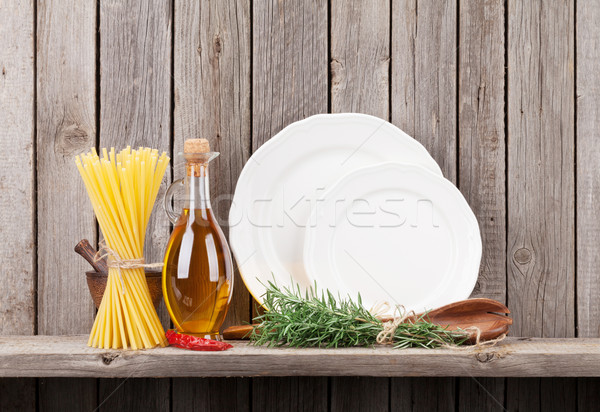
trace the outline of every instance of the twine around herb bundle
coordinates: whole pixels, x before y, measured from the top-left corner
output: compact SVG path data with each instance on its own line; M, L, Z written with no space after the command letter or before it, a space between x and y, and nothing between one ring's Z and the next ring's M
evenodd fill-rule
M105 258L107 259L107 264L109 268L116 268L118 271L122 287L122 293L125 293L124 279L123 278L122 269L126 270L131 269L136 269L140 268L145 269L158 269L163 267L163 263L145 263L145 259L143 257L134 259L124 259L114 250L109 247L103 239L99 243L99 249L96 253L94 260L96 262Z
M378 334L376 340L377 344L393 344L396 331L400 325L406 322L417 318L417 314L413 311L406 311L403 305L397 305L395 309L395 313L399 313L399 316L395 316L390 320L382 323L382 329ZM475 326L470 326L463 329L459 329L458 332L464 332L467 336L471 337L471 332L475 333L475 343L470 347L491 347L495 345L506 338L506 334L502 334L497 338L485 341L481 341L481 331L479 327ZM371 309L374 315L380 318L383 310L391 308L388 302L384 302ZM453 344L442 344L443 347L455 349L468 349L469 347L463 347Z

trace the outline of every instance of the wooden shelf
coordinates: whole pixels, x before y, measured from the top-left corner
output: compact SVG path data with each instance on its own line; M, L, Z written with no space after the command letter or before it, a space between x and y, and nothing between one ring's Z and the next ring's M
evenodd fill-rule
M142 351L126 351L94 349L86 346L87 336L0 336L0 377L185 377L266 376L489 376L497 377L586 376L600 376L600 339L563 339L509 338L493 347L485 348L441 349L430 350L422 349L397 350L387 347L332 349L300 349L256 347L244 342L233 342L234 348L224 352L196 352L169 347Z

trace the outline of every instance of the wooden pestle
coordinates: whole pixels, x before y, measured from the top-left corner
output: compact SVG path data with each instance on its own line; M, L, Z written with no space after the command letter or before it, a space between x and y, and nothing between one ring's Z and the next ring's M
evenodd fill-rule
M91 245L87 239L83 239L74 248L75 252L82 256L97 272L104 273L108 273L108 268L107 263L105 259L100 259L96 260L96 251Z

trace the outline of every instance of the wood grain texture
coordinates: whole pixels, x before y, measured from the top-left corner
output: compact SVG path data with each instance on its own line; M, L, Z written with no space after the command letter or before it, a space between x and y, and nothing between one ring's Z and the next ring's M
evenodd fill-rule
M277 412L282 411L304 411L309 412L316 411L328 411L328 379L325 377L298 377L266 378L254 378L252 381L253 388L252 397L252 410L269 411Z
M392 1L392 76L391 80L392 94L392 105L391 122L423 144L439 164L445 177L456 183L456 146L457 142L456 129L456 111L457 21L456 1L446 0L442 2L434 0L421 1L413 0Z
M600 338L508 338L493 347L465 348L460 350L438 349L394 349L388 346L331 349L305 348L300 349L259 347L240 341L231 341L234 348L221 352L196 352L171 347L142 351L102 350L86 346L86 335L69 336L0 336L0 377L104 377L108 378L131 377L158 377L313 376L420 377L480 376L485 377L600 377ZM320 385L314 385L309 390L310 381L302 382L303 393L320 393ZM267 400L267 393L259 395L256 383L253 387L253 397L262 396ZM281 389L277 396L282 397L285 390ZM375 390L373 394L381 395Z
M91 411L95 409L97 398L96 387L97 379L85 378L59 378L45 378L39 379L39 390L38 394L40 411L83 411L87 410Z
M507 283L508 287L507 303L513 314L512 334L547 337L570 337L575 335L574 304L574 22L573 1L546 3L541 1L508 2L508 175ZM535 403L535 393L566 393L565 405L574 405L576 392L565 392L564 381L509 380L507 382L507 409L524 410L544 409L544 405Z
M555 3L548 7L540 1L509 3L508 64L508 140L508 302L514 321L512 334L545 337L574 337L574 102L573 5L571 1Z
M34 180L35 162L34 142L35 138L35 77L34 62L35 54L34 35L35 25L33 1L20 1L16 0L0 3L0 76L0 162L3 166L0 178L0 254L2 261L0 292L0 334L34 334L36 325L35 300L36 281L35 264L35 230L34 225L36 209L34 197L35 184ZM35 379L0 379L0 410L34 411L36 406ZM23 395L15 398L15 392Z
M139 0L109 0L100 2L100 91L101 95L100 110L100 147L148 146L171 154L170 134L171 122L171 59L172 9L169 2L147 2ZM127 391L123 386L112 392L113 382L99 381L99 402L110 405L117 399L120 404L136 405L136 393L152 393L156 400L147 405L149 410L169 410L169 402L162 401L169 398L170 385L168 380L151 381L143 380L127 382ZM170 225L160 205L166 185L170 180L170 171L169 168L157 197L157 202L147 228L144 255L148 262L162 262L166 245L170 235ZM165 328L170 325L169 315L162 304L158 312Z
M354 377L331 378L331 400L330 398L331 411L350 411L348 410L381 412L390 410L389 393L390 379L384 378Z
M392 22L391 45L392 60L391 87L391 121L396 125L425 146L440 166L445 177L455 183L457 178L457 137L456 133L457 117L456 98L457 38L458 16L455 1L433 1L401 0L392 2ZM392 381L393 390L403 392L408 398L419 399L419 407L433 409L439 407L438 400L434 397L424 397L419 393L420 389L407 380ZM443 403L455 405L455 382L451 379L428 381L428 391L445 395Z
M600 279L597 272L600 267L600 254L598 250L600 243L600 214L598 210L600 199L600 142L597 137L600 126L600 73L597 68L600 57L600 30L597 25L600 18L600 2L596 1L577 2L576 20L577 46L577 82L576 86L577 104L576 120L577 124L577 172L577 306L578 336L587 337L600 337Z
M252 127L252 151L256 150L264 143L289 124L315 114L327 112L328 81L327 58L327 0L311 0L303 4L299 2L284 2L273 0L262 0L254 3L253 12L253 28Z
M216 411L223 411L242 412L250 410L249 393L250 383L250 379L246 378L176 378L172 380L173 389L172 408L173 412L205 411L209 412Z
M468 0L459 2L458 87L458 148L459 164L458 177L459 187L478 219L483 247L481 266L477 283L471 296L492 298L501 302L506 302L506 225L504 93L505 89L504 34L504 0L490 0L482 1ZM503 410L505 380L465 378L458 382L459 410L490 411Z
M346 1L340 0L332 0L331 5L331 59L330 63L331 77L331 112L357 112L370 114L389 120L389 110L390 24L390 6L388 1L380 0L365 2L357 0Z
M174 153L182 152L184 141L190 138L205 138L209 140L211 149L222 153L211 165L210 181L211 193L211 203L218 221L227 236L228 232L228 214L238 176L250 154L251 122L250 103L251 71L250 2L246 0L231 0L216 2L195 2L177 0L175 4L174 77ZM173 409L178 410L219 410L221 398L223 409L242 410L249 407L250 381L241 379L178 379L172 383ZM236 266L232 301L223 327L249 322L251 309L249 294L239 274ZM183 178L182 160L175 157L175 178ZM197 392L211 394L205 397L191 396Z
M168 389L170 385L170 379L144 379L133 378L129 379L100 379L100 386L98 411L114 411L116 410L145 412L150 411L170 411L170 399ZM167 388L166 394L165 387Z
M455 411L455 387L457 380L450 378L397 378L391 380L390 410L395 411Z
M89 270L88 264L72 250L82 238L95 239L96 233L92 207L74 162L74 156L94 147L96 138L95 87L96 66L95 61L95 1L65 2L50 0L40 2L37 14L37 84L38 248L38 331L42 334L88 333L93 322L94 310L85 279L85 271ZM61 213L67 210L74 212L67 215Z
M252 81L252 151L256 150L264 143L287 125L314 114L327 112L328 101L327 38L328 9L326 0L310 0L305 2L266 0L261 0L253 3L253 26L252 47L253 52ZM252 386L252 399L262 399L263 404L253 404L262 408L268 405L285 405L288 410L302 409L311 405L321 405L327 402L327 390L323 391L324 379L299 379L280 380L256 380ZM298 394L309 394L314 395L310 401ZM282 370L288 371L288 366L282 365Z
M184 140L191 138L205 138L209 140L212 150L222 153L211 165L211 203L219 223L227 235L228 229L228 214L238 176L250 153L250 81L251 42L250 33L250 5L248 0L232 0L224 2L198 2L176 1L175 6L175 26L174 75L175 110L174 119L174 153L182 152ZM249 293L236 270L233 296L224 327L250 321ZM183 169L175 168L175 178L183 178ZM182 160L176 158L176 164Z
M37 214L38 302L38 334L89 333L94 318L94 308L84 276L89 265L80 257L72 249L82 238L96 239L96 227L90 202L82 181L74 165L74 156L96 145L96 3L92 1L61 1L48 0L37 3L37 170L38 202ZM39 405L46 410L93 409L96 401L96 381L92 379L82 380L63 379L39 381Z
M483 378L470 377L458 379L458 411L471 411L476 412L487 411L492 412L505 410L505 379L501 378Z
M576 176L577 186L576 190L577 220L576 234L577 238L577 337L600 337L600 304L598 300L600 293L600 282L597 271L600 267L600 256L598 249L600 242L600 216L598 212L598 204L600 200L600 143L597 138L600 127L600 74L597 69L600 58L600 31L597 26L600 16L600 1L578 1L576 5L576 102L576 122L577 126L576 141ZM600 379L578 379L578 410L594 410L600 402Z
M34 223L36 207L34 200L34 173L35 169L34 148L35 113L34 88L35 77L34 68L34 7L31 1L14 1L0 3L0 39L0 124L0 162L3 166L0 182L0 254L2 258L2 281L0 285L0 334L33 334L35 330L35 243Z
M470 0L460 2L459 25L459 78L458 101L459 149L459 187L478 219L483 243L482 263L478 281L472 297L485 297L505 302L506 294L506 249L505 169L504 84L504 2L500 0L488 0L484 2Z
M331 58L330 62L331 80L331 109L332 113L351 112L367 113L389 121L390 23L390 2L383 0L366 2L355 0L350 1L332 0L330 6L331 12L330 23L331 27L330 38ZM389 410L389 379L362 378L356 379L331 378L331 411L349 410L355 407L359 410Z

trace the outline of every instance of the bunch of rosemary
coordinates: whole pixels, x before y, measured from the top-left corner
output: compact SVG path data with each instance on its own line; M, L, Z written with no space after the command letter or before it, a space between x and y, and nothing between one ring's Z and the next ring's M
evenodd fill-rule
M350 299L335 298L329 291L318 293L316 286L310 289L303 295L300 288L281 288L272 282L268 283L264 301L265 313L254 318L255 325L250 337L255 344L274 346L288 345L294 347L335 347L368 346L375 344L378 335L383 329L383 322L363 307L359 294L356 303ZM428 321L425 313L414 321L400 324L392 337L392 343L396 349L413 347L434 348L443 345L460 345L467 340L468 334L463 331L451 331Z

